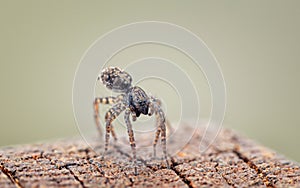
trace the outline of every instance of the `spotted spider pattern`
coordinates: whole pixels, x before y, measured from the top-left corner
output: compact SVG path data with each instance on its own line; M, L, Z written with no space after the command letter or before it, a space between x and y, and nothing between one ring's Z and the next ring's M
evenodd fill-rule
M155 113L156 119L157 128L153 144L153 156L156 157L156 146L160 135L161 136L161 140L164 158L166 162L167 168L169 168L169 164L167 158L166 135L166 124L169 125L166 120L165 115L161 107L161 101L153 96L148 96L145 91L141 88L137 86L132 86L132 77L126 72L117 67L108 67L103 70L98 78L108 89L120 94L115 97L112 96L106 97L95 98L94 103L95 121L99 132L102 134L100 122L99 111L99 104L109 104L114 105L105 113L105 124L106 128L105 139L105 146L103 156L104 157L108 149L108 145L110 136L110 133L116 141L117 139L112 123L124 110L125 112L124 119L126 124L129 138L129 140L132 151L134 167L134 173L138 175L137 168L136 147L133 129L132 128L132 124L130 120L130 116L132 117L132 121L136 121L137 118L142 114L146 115L151 116Z

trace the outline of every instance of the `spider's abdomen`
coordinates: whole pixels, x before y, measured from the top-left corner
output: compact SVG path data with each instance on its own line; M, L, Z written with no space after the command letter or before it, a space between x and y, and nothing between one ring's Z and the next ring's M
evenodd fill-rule
M148 113L149 105L149 98L145 92L144 90L139 87L135 86L136 87L132 87L128 94L128 100L130 109L135 112L137 117L139 117L141 113L145 115L149 114Z
M132 79L130 75L126 72L117 67L108 67L103 70L101 74L101 80L104 85L109 89L115 92L126 92L131 86Z

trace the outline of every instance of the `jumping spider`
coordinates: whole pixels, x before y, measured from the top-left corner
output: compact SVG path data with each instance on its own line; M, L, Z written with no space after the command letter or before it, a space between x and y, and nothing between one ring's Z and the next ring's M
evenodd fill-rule
M153 154L156 158L156 147L160 134L164 158L169 169L169 165L167 160L166 137L166 122L165 115L161 107L161 101L153 96L148 96L143 89L137 86L131 86L132 79L130 75L126 72L117 67L108 67L103 70L100 77L98 77L107 88L115 92L120 93L117 97L109 96L111 97L105 97L95 98L94 105L95 119L97 127L101 135L101 130L99 114L99 104L114 104L107 112L105 116L106 131L105 136L105 149L103 154L103 158L108 149L109 137L110 139L110 132L116 141L117 140L116 135L113 128L112 123L121 112L125 111L124 117L127 128L128 134L133 156L134 168L134 173L137 174L137 170L136 147L132 125L130 119L130 115L132 116L132 120L135 121L142 114L151 116L154 114L156 115L156 119L157 129L154 140L153 145Z

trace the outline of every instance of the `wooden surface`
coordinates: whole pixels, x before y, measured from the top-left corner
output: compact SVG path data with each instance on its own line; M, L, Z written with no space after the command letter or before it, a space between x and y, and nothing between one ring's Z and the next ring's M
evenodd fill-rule
M171 136L168 141L168 149L171 168L167 169L164 161L157 159L151 159L152 154L151 143L153 136L137 138L137 146L147 145L150 147L141 147L137 149L139 175L135 176L133 172L130 149L126 144L122 144L122 139L116 143L111 142L110 147L105 160L101 160L100 153L104 150L100 140L89 141L90 145L96 150L91 149L83 140L67 140L54 143L30 145L0 149L0 187L122 187L127 187L131 186L138 187L211 187L211 186L222 187L300 187L300 168L298 164L288 160L272 151L238 135L232 131L226 130L222 131L214 144L204 153L199 153L199 145L203 130L197 130L188 143L184 143L184 148L179 148L182 143L182 137L191 136L194 131L187 127L182 127L182 133L177 136ZM161 156L161 151L158 150L158 155Z

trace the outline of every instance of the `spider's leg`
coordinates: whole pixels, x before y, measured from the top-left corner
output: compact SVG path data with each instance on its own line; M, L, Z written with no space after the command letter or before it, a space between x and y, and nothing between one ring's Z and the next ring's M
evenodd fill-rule
M93 105L94 107L94 117L97 129L99 133L99 134L101 138L103 134L102 132L99 113L99 108L100 104L113 104L118 102L122 100L123 99L123 95L120 95L116 97L109 96L111 97L95 98ZM115 134L112 128L112 134L116 140L116 138Z
M159 116L159 120L160 126L158 127L161 127L161 140L163 152L165 161L166 161L167 168L170 168L167 158L167 154L166 141L166 130L165 117L164 113L158 105L156 110Z
M105 149L103 155L104 158L106 152L108 149L108 145L109 141L110 133L112 129L112 123L121 112L125 110L125 108L123 104L122 103L118 103L113 106L113 107L109 109L105 116L106 122L106 126L105 143Z
M114 97L104 97L102 98L95 98L94 105L93 103L94 109L94 117L97 128L98 131L101 137L102 137L103 133L102 132L99 113L99 108L100 104L113 104L116 98Z
M170 168L167 158L167 154L166 137L166 124L165 115L163 111L160 107L159 103L156 102L155 99L152 98L152 104L150 106L153 108L156 115L157 116L158 128L156 135L155 140L157 139L158 141L159 134L158 132L160 128L161 136L161 140L164 157L164 158L166 162L167 168ZM153 144L155 151L156 143L155 145Z
M127 126L128 136L129 136L129 140L133 155L134 171L135 175L139 174L138 173L137 171L137 167L136 150L136 146L135 142L134 135L132 128L132 125L130 121L130 117L129 116L131 111L129 110L131 109L127 109L125 112L125 117L124 115L125 122Z
M171 125L168 119L165 119L166 126L167 130L166 129L166 133L169 137L174 131L174 129Z
M170 123L168 119L165 120L167 131L167 135L169 135L174 132L174 130ZM159 105L160 107L162 104L161 100L153 97L151 97L153 101Z
M136 121L137 117L136 113L131 111L132 121Z
M151 116L154 114L154 112L156 116L156 123L157 129L155 135L155 137L153 143L153 158L156 158L156 147L161 131L160 123L159 122L159 118L155 112L154 106L154 103L152 102L150 102L149 107L149 111L148 115Z
M111 134L115 141L117 141L117 137L115 131L114 132L114 127L111 123Z
M156 158L156 147L159 137L161 133L161 127L157 116L156 118L157 130L155 136L155 138L153 144L153 157Z

